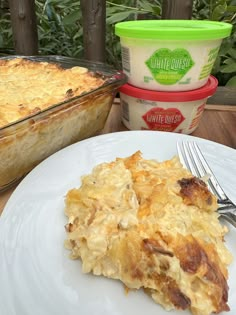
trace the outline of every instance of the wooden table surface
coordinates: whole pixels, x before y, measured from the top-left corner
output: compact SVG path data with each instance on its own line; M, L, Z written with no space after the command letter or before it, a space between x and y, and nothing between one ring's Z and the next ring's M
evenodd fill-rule
M207 105L202 118L200 122L199 127L191 134L194 136L210 140L236 149L236 106L220 105ZM109 133L119 131L124 131L128 129L122 125L120 117L120 106L119 102L115 102L112 107L111 111L105 126L101 134ZM11 188L4 192L0 193L0 213L2 212L5 205L10 196L16 187L16 186Z

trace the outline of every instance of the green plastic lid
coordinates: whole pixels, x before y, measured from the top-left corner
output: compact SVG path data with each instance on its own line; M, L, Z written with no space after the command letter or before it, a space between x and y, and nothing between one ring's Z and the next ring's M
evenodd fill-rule
M192 40L217 39L224 38L230 35L232 27L229 23L204 20L138 20L134 21L129 21L117 23L115 26L115 32L119 37L147 39L153 39L176 40Z

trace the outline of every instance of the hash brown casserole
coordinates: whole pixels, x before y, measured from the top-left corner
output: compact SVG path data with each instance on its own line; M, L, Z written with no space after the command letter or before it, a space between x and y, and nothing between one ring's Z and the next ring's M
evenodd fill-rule
M12 57L0 59L0 71L1 75L0 90L0 99L1 103L0 112L0 191L6 189L25 175L44 159L59 150L71 144L95 135L103 129L112 105L117 88L125 82L125 77L113 69L102 64L65 57L55 56L26 57Z
M95 89L104 84L104 80L100 77L96 76L86 68L77 66L67 69L65 69L56 64L45 62L37 62L22 58L16 58L9 60L0 60L0 71L1 75L0 92L0 100L1 104L0 111L0 127L41 111L51 106L80 95L93 89Z
M65 245L71 252L71 259L81 258L83 272L115 279L121 280L128 289L143 289L157 303L161 304L166 310L177 309L183 310L188 309L195 315L207 315L229 310L228 301L227 268L233 257L224 244L224 235L228 232L227 227L220 224L218 218L216 198L209 192L205 183L191 174L188 170L184 169L177 157L161 162L150 160L145 160L139 151L129 157L125 158L118 158L110 163L103 163L95 167L91 174L82 177L81 188L69 190L65 199L65 213L68 218L68 222L66 226L67 238Z

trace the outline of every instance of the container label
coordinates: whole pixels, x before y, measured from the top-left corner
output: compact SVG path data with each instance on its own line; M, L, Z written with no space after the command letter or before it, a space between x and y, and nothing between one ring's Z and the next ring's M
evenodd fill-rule
M130 118L129 109L129 105L126 101L122 100L121 101L121 113L122 113L121 115L125 120L129 122Z
M129 73L130 71L130 53L129 48L122 46L121 48L122 60L122 64L123 70Z
M189 129L191 130L192 129L198 126L199 122L205 107L205 103L204 103L200 105L199 105L196 111L196 112L195 116L191 122Z
M185 119L180 110L176 108L170 108L166 109L158 107L155 107L146 112L142 117L148 126L150 130L156 130L171 131L171 132L175 130Z
M208 54L208 60L206 64L202 67L201 72L199 78L199 80L201 80L208 77L211 73L212 69L219 52L220 46L217 47L212 49L211 49Z
M152 56L145 62L147 66L152 74L154 79L159 83L165 85L171 85L176 83L183 78L184 75L193 67L194 63L191 56L187 50L182 48L171 50L167 48L161 48L154 52Z

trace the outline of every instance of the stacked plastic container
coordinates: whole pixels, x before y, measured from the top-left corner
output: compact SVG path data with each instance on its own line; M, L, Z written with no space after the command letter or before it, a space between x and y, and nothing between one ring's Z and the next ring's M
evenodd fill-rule
M133 130L156 130L169 131L190 134L198 127L207 99L215 93L218 83L216 78L210 75L221 45L223 38L229 36L232 28L231 24L220 22L192 20L142 20L117 23L114 31L120 38L122 53L122 62L123 70L128 78L128 83L120 87L120 93L122 113L122 121L127 128Z

